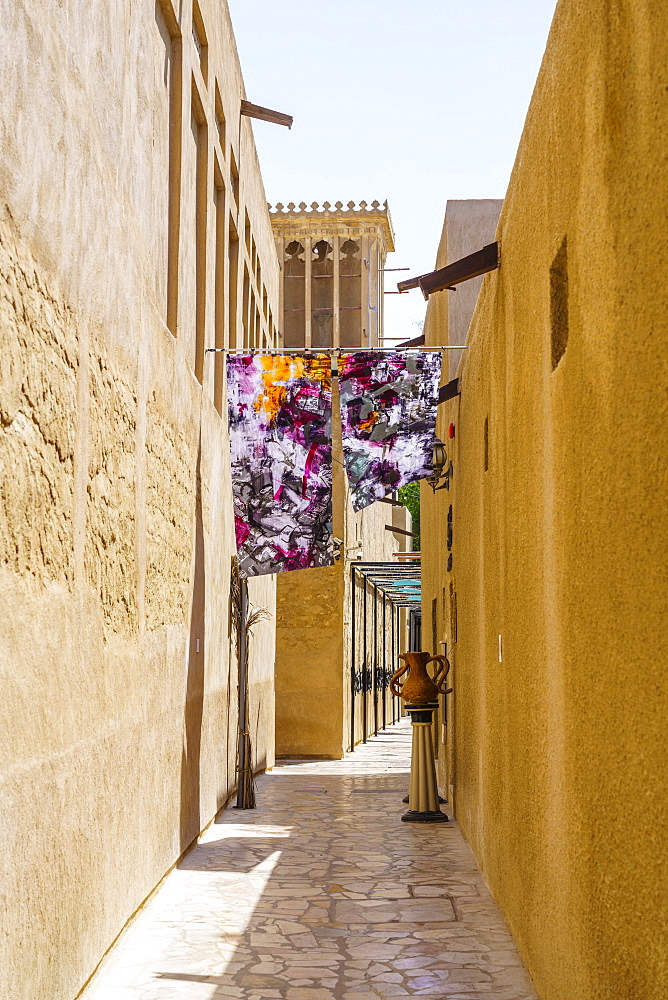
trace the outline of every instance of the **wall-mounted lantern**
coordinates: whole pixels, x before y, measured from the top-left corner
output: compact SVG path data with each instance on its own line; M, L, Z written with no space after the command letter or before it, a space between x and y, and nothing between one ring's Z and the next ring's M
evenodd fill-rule
M355 544L345 549L345 558L348 560L363 560L363 540L358 540Z
M436 438L434 442L432 456L432 474L426 480L429 484L434 492L441 489L449 489L450 479L452 471L452 463L449 461L445 446L441 440Z

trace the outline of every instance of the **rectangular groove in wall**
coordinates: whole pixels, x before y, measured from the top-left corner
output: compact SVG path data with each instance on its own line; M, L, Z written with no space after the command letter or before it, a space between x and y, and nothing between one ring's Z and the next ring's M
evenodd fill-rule
M239 254L239 241L237 232L231 217L229 221L228 252L228 325L229 347L238 347L237 325L238 319L238 276Z
M312 277L311 322L312 335L311 339L313 347L328 347L333 345L333 294L334 272L333 245L324 239L319 239L312 248L312 261L311 265Z
M215 124L221 150L223 157L226 157L226 121L219 89L216 82L215 89Z
M192 34L193 41L197 54L201 72L205 84L208 83L208 42L202 16L197 0L193 0L193 11Z
M362 319L361 314L362 292L362 272L361 245L359 239L348 238L340 244L338 268L339 272L339 325L340 345L346 347L362 346Z
M284 336L284 343L287 348L303 347L305 343L305 250L304 244L296 240L291 240L285 247L283 253L283 286L284 306L283 310Z
M203 381L206 318L207 218L208 137L208 132L205 114L193 79L192 92L192 114L197 127L196 138L196 182L195 259L196 281L195 335L195 374L199 382Z
M550 312L551 334L551 358L552 370L556 368L564 354L568 343L569 327L568 288L568 265L567 238L565 235L550 268Z
M215 345L217 349L227 346L225 315L225 267L227 251L225 225L227 213L225 188L220 167L216 161L214 172L215 198L215 297L214 301ZM218 413L222 415L224 358L223 353L216 353L214 357L214 404Z
M237 211L239 206L239 174L234 150L230 147L230 171L232 182L232 191Z
M245 347L250 346L249 337L249 310L250 288L250 283L248 270L246 264L244 264L243 294L242 307L242 341L240 346Z
M173 336L177 335L179 272L182 150L182 88L182 42L176 22L167 21L171 39L169 58L169 153L168 182L168 235L167 258L167 297L166 320L168 328Z

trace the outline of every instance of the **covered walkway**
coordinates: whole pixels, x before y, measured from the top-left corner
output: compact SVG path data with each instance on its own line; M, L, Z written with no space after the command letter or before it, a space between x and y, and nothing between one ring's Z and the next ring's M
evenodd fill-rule
M257 780L258 809L246 812L224 811L175 870L171 872L119 941L84 994L84 1000L375 1000L385 997L417 996L439 1000L535 1000L536 996L499 912L455 823L425 826L401 823L402 798L408 787L410 728L405 720L379 734L340 762L285 762Z

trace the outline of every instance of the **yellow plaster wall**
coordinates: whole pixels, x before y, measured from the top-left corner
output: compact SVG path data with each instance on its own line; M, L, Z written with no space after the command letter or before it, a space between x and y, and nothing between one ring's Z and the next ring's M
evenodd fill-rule
M276 708L277 712L276 751L278 755L321 756L339 759L343 753L343 564L339 562L335 566L309 570L302 570L280 575L277 593Z
M442 480L435 492L424 479L421 484L422 536L422 649L442 654L444 641L451 669L448 685L452 686L456 665L456 650L453 642L456 613L451 591L455 584L454 574L447 569L451 550L448 546L447 529L449 507L454 503L454 482L447 489ZM498 199L448 200L435 266L441 268L493 242L503 201ZM433 296L429 301L424 330L426 345L460 345L465 343L483 278L478 277L457 286L455 290ZM438 711L434 715L434 740L439 786L450 802L453 796L454 754L454 712L452 695L442 695ZM450 460L456 447L449 437L448 428L453 419L453 402L438 407L436 434L445 445ZM466 349L456 349L444 353L442 383L455 379Z
M200 385L193 373L193 330L187 320L195 280L184 249L181 272L182 327L175 339L166 327L168 100L164 20L154 2L135 3L118 17L95 4L85 12L29 0L11 6L0 25L2 104L0 108L0 515L0 840L0 996L13 1000L72 1000L136 908L226 800L235 785L237 670L228 616L229 568L234 548L226 423L214 409L212 365ZM234 117L242 85L227 10L207 1L201 4L209 39L208 109L213 105L213 76L220 81L238 162L245 165L240 194L248 206L272 306L277 313L278 267L249 123ZM272 765L274 618L251 638L250 717L258 767ZM187 2L182 7L187 106L195 63ZM275 582L265 577L249 586L250 602L274 610ZM195 244L194 220L185 201L180 231L184 248ZM212 252L205 272L211 306L215 275ZM184 141L184 177L193 176L192 152ZM207 343L215 336L212 308L208 308Z
M451 667L450 683L455 664L454 650L450 640L449 617L449 576L446 571L448 557L447 540L447 513L453 498L453 490L441 489L435 492L426 481L422 480L420 486L420 531L422 598L422 649L435 654L443 654L442 640L448 643L446 650ZM446 730L452 702L451 696L440 695L438 711L434 713L434 745L439 789L451 803L453 794L452 781L452 727ZM425 320L424 332L426 344L448 344L449 293L439 293L430 299ZM436 435L445 445L450 458L452 453L447 434L448 423L451 418L451 403L438 406ZM444 267L448 262L447 229L444 223L434 268ZM441 381L444 385L449 379L456 362L449 354L459 355L464 352L445 352Z
M668 215L666 136L668 132L668 7L658 0L562 0L557 10L500 222L501 269L485 279L470 332L460 399L447 405L457 428L455 459L454 575L457 590L458 630L455 659L457 817L509 922L542 1000L663 1000L668 994L668 795L666 779L667 642L666 637L667 468L668 424L666 411ZM569 344L555 371L551 365L550 268L564 236L568 239ZM484 420L489 420L489 470L484 472Z

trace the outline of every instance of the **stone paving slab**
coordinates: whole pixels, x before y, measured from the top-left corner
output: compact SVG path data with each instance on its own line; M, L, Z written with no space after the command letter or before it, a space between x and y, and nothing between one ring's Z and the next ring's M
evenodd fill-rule
M165 881L132 923L84 993L82 1000L378 1000L395 997L420 997L426 1000L538 1000L500 913L455 823L421 826L400 822L409 773L410 727L405 719L338 762L284 762L257 780L257 810L225 810Z

